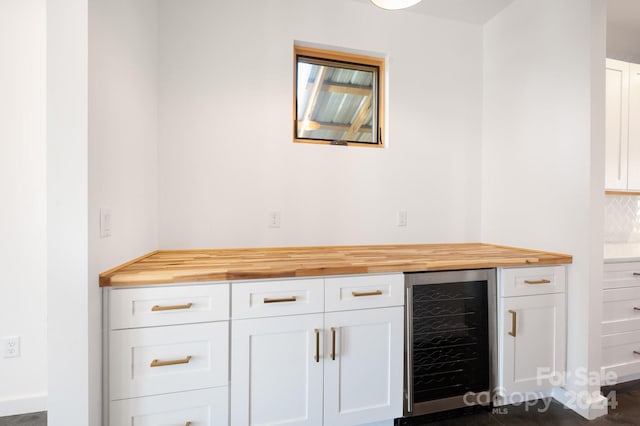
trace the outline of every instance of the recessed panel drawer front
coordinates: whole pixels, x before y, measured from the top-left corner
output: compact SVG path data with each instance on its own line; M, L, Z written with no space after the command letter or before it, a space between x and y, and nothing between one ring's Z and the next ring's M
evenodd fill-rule
M629 332L606 335L602 336L602 366L609 367L624 366L625 375L633 373L640 373L640 331Z
M228 356L229 322L220 322L112 331L109 351L110 361L110 399L113 400L218 386L228 386Z
M605 263L604 268L604 275L603 288L608 289L612 288L635 287L640 288L640 262L631 262L627 263Z
M325 279L325 311L328 312L368 308L374 308L396 306L400 306L404 304L404 278L403 274L389 274L385 275L376 275L356 276L334 277Z
M113 289L110 293L110 329L117 329L190 323L223 320L229 320L229 283L220 284L165 286L125 289Z
M605 334L619 333L629 331L640 330L640 287L635 288L627 288L607 289L603 291L603 314L602 333Z
M504 297L557 293L565 292L566 271L564 266L548 266L546 267L506 268L500 269L501 278L499 281L499 296Z
M228 425L228 388L224 387L215 388L138 398L115 401L110 404L110 426L117 426L129 425L134 426L172 426L176 425L209 426Z
M290 280L255 282L244 282L232 284L232 310L231 314L233 319L266 317L323 312L324 308L324 279L294 279Z

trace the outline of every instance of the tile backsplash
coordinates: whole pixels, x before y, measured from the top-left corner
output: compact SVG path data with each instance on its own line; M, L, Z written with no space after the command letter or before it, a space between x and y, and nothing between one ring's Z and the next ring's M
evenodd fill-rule
M605 195L605 218L604 243L635 243L640 242L640 196L614 195Z

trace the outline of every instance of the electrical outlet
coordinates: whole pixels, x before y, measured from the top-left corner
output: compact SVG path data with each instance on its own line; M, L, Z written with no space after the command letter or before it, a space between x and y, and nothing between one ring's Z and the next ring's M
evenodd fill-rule
M407 221L407 211L405 210L399 210L397 214L397 226L400 227L406 227L408 222Z
M20 356L20 336L7 336L3 338L4 358L11 358Z
M275 211L269 211L268 216L268 227L271 228L280 228L281 224L281 211L277 211L273 210Z

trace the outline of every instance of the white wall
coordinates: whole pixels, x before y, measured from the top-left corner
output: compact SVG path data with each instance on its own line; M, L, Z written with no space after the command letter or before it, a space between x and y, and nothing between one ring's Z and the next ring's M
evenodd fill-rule
M588 393L598 391L598 384L581 384L575 377L580 367L599 372L603 225L604 171L604 3L600 0L517 0L484 27L484 65L482 236L483 241L570 253L575 257L568 275L568 371L572 374L566 387L587 399L586 406L577 408L585 417L592 417L602 412L589 404L599 401Z
M98 276L100 272L157 249L158 184L157 163L158 109L158 0L89 0L89 145L88 150L89 188L88 221L89 243L89 322L90 326L89 347L90 381L94 396L89 400L91 424L98 424L100 411L101 319L100 292L98 286ZM100 208L110 208L112 216L111 237L101 238L99 226Z
M0 416L46 410L47 371L46 318L47 314L46 259L46 30L46 9L44 0L10 0L0 2L0 117L0 197L3 206L0 210L0 267L2 274L0 289L0 343L3 336L21 336L21 357L5 359L0 351Z
M157 159L158 117L158 21L157 0L89 0L89 228L91 275L97 283L97 274L111 267L157 249L158 184ZM99 216L101 207L110 208L112 215L112 236L100 239Z
M433 18L405 11L384 11L366 2L335 0L301 0L226 2L160 0L160 209L160 248L181 248L472 241L479 239L482 35L480 26ZM386 54L389 66L388 147L379 149L296 144L292 143L292 53L294 40ZM282 228L267 228L267 211L281 210ZM396 211L407 209L409 227L396 228Z
M87 208L88 204L87 147L87 61L88 63L87 0L47 0L47 272L48 407L48 424L54 426L82 426L99 424L90 412L99 398L99 383L95 382L94 371L100 365L88 355L97 349L90 346L90 337L99 332L99 325L89 313L99 309L96 286L88 281L88 227Z
M3 336L20 336L22 349L20 358L0 358L0 417L17 413L46 410L47 370L46 320L47 315L46 258L46 114L45 110L46 94L46 9L44 0L13 0L0 2L0 57L3 64L0 68L0 166L0 197L3 207L0 211L0 254L2 274L0 289L0 343Z

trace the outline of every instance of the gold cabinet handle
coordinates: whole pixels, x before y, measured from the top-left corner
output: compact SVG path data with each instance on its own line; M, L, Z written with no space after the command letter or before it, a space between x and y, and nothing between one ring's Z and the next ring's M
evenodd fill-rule
M633 272L633 275L636 276L640 276L640 272Z
M177 310L190 309L193 305L193 303L186 303L188 304L180 305L174 305L166 306L154 305L151 309L152 312L158 311Z
M150 367L157 367L174 365L183 364L187 364L191 361L192 356L189 355L183 359L164 361L160 361L156 359L152 360Z
M335 360L336 352L336 329L333 327L331 327L332 339L332 348L331 353L330 355L332 360Z
M185 426L191 426L192 424L192 422L191 421L187 421L185 424Z
M320 332L319 328L314 330L315 334L315 343L316 345L315 354L314 358L315 362L319 362L320 359L319 354L320 333Z
M632 308L636 311L640 311L640 307L634 307Z
M263 303L273 303L290 302L294 302L297 300L296 296L290 296L292 297L280 298L265 298L263 299Z
M640 352L639 351L635 351L634 349L633 353L637 355L640 355Z
M524 282L527 284L533 285L538 284L547 284L551 283L551 281L546 279L542 279L538 280L525 280Z
M384 293L380 290L375 290L377 291L365 292L357 292L353 291L352 293L353 297L357 297L370 296L382 295Z
M516 336L516 331L517 315L516 311L512 310L507 311L511 314L512 320L511 331L507 333L515 338Z

